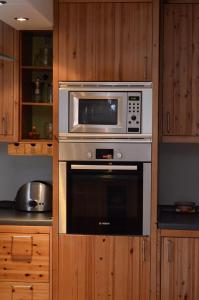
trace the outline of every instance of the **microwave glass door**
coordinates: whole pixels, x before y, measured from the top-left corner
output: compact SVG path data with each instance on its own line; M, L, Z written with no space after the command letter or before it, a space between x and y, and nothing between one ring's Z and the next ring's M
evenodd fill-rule
M117 125L118 105L118 99L108 99L110 98L104 99L83 99L79 98L78 122L79 124L96 125Z
M68 163L67 186L67 233L82 234L96 234L131 235L142 235L143 213L143 163L121 164L114 163L111 165L104 163L72 163Z
M69 132L102 133L126 133L126 125L127 103L127 93L115 92L70 92L70 105L69 128Z

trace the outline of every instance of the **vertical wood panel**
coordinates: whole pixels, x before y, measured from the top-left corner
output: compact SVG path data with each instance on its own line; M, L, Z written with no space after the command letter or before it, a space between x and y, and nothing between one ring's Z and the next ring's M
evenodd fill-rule
M199 238L162 238L162 253L161 276L161 300L167 300L188 299L197 300L199 293L198 278L199 262L198 258L199 254Z
M199 96L199 87L198 89L199 83L199 6L198 4L194 4L193 6L192 4L193 10L193 15L192 19L193 27L193 43L192 41L193 47L192 68L192 100L193 98L192 111L193 116L192 125L193 129L192 131L193 135L199 135L199 100L198 102Z
M60 61L59 66L59 80L115 80L128 81L151 80L152 40L152 3L100 3L61 3L59 9L59 57Z
M128 300L132 299L137 300L148 300L149 296L150 258L148 250L146 249L145 259L142 252L143 238L139 238L96 236L87 236L61 235L59 245L59 300L63 300L67 298L71 300L91 300L95 299L104 300ZM148 244L148 248L151 246Z
M192 121L193 117L192 112L192 37L192 5L188 4L168 4L164 6L164 52L163 75L163 135L192 135Z

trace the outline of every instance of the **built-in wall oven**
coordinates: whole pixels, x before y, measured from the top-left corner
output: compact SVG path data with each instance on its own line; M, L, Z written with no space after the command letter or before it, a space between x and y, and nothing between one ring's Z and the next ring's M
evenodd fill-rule
M151 149L152 127L152 82L60 82L59 87L59 233L84 234L132 235L150 235L151 179Z
M132 235L150 235L151 182L151 143L139 140L114 142L108 141L98 141L66 140L59 143L59 233L84 234Z

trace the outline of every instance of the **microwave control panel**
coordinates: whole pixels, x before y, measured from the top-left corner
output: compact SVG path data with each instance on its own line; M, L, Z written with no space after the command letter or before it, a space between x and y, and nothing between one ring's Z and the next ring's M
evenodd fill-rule
M132 93L128 93L127 113L127 132L130 133L141 133L141 107L142 93L140 92L130 92Z

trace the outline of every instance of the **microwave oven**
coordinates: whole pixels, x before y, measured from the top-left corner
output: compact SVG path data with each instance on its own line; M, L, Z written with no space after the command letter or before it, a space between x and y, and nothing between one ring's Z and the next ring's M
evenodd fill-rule
M144 136L151 137L152 133L152 82L59 82L59 139L70 136L88 136L93 134L107 136L120 136L139 137Z

